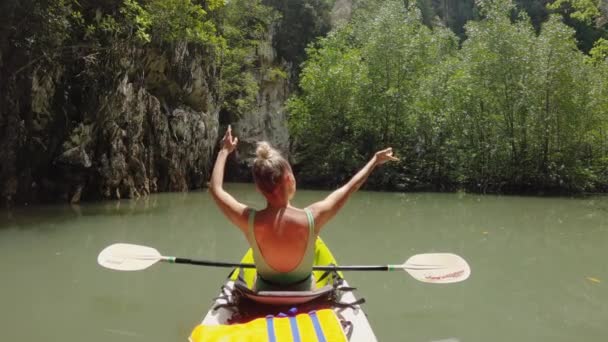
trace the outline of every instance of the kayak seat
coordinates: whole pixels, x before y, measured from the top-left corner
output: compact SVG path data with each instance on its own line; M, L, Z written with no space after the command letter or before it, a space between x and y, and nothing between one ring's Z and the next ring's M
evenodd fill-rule
M270 305L292 305L306 303L322 297L329 297L333 295L335 289L333 285L328 285L308 291L253 291L244 281L238 280L234 283L234 290L242 296L255 302Z

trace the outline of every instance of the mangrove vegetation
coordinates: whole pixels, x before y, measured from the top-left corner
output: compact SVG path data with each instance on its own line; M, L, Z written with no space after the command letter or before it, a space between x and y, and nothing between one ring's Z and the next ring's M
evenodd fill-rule
M495 192L579 192L608 191L608 4L599 0L37 0L5 0L0 7L0 205L64 200L135 198L162 191L185 191L206 186L220 133L230 123L239 139L238 158L231 160L229 180L248 181L255 142L266 139L288 155L302 187L332 188L347 179L378 149L391 145L402 160L370 178L369 189L408 191L419 190Z
M289 99L290 127L300 177L314 184L341 183L374 151L392 145L404 161L372 179L377 188L406 190L419 189L509 192L547 191L569 192L606 191L608 183L608 41L599 37L587 53L579 48L575 28L565 24L563 13L550 14L537 28L527 13L510 0L476 1L474 16L478 19L466 21L461 35L449 28L450 20L428 21L421 10L420 1L367 1L355 11L352 20L310 46L300 79L301 92ZM594 19L601 15L598 7L590 6L597 11L578 11L574 1L567 17L587 22L600 32L606 32L606 26L595 28ZM557 1L550 8L560 8L566 1Z

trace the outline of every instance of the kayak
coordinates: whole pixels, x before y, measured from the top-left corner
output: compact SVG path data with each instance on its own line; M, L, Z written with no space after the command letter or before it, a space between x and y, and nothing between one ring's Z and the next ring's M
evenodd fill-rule
M346 266L338 266L328 247L318 237L315 248L314 271L307 281L311 281L312 289L307 291L295 291L300 284L294 284L292 291L288 289L256 291L252 290L256 276L251 248L245 255L241 263L234 263L164 256L157 250L151 247L122 243L116 243L105 248L99 253L97 261L101 266L118 271L136 271L146 269L159 262L234 268L227 280L220 288L220 293L200 324L195 327L188 339L192 342L256 342L260 341L277 342L343 342L350 341L361 342L378 341L361 306L365 300L356 298L353 293L355 289L350 287L339 270L384 271L404 271L417 280L425 283L444 284L464 281L470 276L471 270L465 259L453 253L430 253L413 255L402 264Z
M307 291L292 291L286 289L256 292L252 290L256 276L251 248L245 255L241 263L234 263L165 256L152 247L123 243L116 243L105 248L99 253L97 261L101 266L117 271L133 271L144 270L159 262L233 268L227 280L220 288L220 293L200 324L195 327L189 338L191 342L256 342L260 341L279 342L317 342L378 341L361 307L365 300L354 297L354 288L350 287L339 270L382 271L404 271L415 279L424 283L445 284L464 281L470 276L471 270L465 259L453 253L430 253L413 255L402 264L346 266L338 266L328 247L318 237L315 248L314 271L307 281L311 281L312 289ZM300 285L295 283L294 290Z
M252 268L234 268L221 288L220 292L202 321L194 330L189 339L191 342L226 341L244 340L249 341L324 341L341 340L353 342L373 342L377 339L361 306L364 301L354 296L354 289L348 285L341 272L331 271L312 271L316 289L302 292L276 291L255 293L252 289L256 276L256 270ZM316 242L314 266L338 265L326 244L319 237ZM294 335L288 338L283 339L274 337L268 338L266 334L274 335L283 326ZM341 330L333 333L341 335L343 339L326 338L318 335L333 329ZM240 262L244 264L253 263L253 255L250 248ZM316 339L306 339L307 330L311 330L310 335L317 335ZM231 339L226 336L233 334L245 337ZM211 331L224 337L213 339Z

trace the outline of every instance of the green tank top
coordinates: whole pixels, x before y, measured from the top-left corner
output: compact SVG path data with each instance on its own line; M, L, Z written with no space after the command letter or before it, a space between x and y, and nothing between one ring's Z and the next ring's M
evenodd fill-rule
M253 209L249 209L249 219L247 239L252 249L258 277L254 288L258 291L263 290L272 290L288 288L290 290L311 290L311 277L312 269L315 253L315 241L316 241L313 215L309 210L304 209L308 219L309 229L309 234L305 251L300 263L292 270L288 272L280 272L272 268L265 260L261 252L255 237L254 223L256 211Z

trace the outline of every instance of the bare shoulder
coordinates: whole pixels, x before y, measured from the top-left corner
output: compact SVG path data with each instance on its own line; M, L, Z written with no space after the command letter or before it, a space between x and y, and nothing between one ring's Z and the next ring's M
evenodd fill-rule
M318 234L325 225L339 210L342 206L344 202L342 201L336 200L336 191L324 199L313 203L306 208L308 210L311 212L315 222L315 232Z
M304 209L293 207L289 207L285 212L285 219L291 223L291 224L306 225L308 224L308 220L306 212L306 210Z

